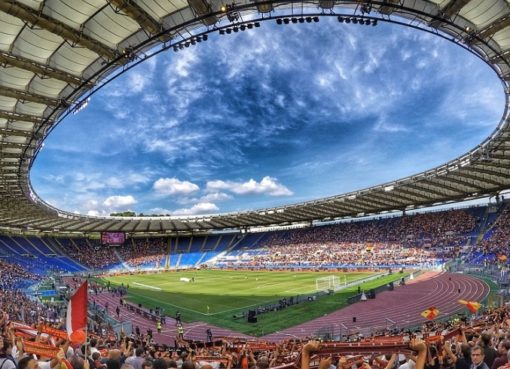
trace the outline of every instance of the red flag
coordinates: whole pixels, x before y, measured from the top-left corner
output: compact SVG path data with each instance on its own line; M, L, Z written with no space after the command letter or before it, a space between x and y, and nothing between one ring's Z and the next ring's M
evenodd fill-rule
M87 328L87 314L88 292L88 284L86 280L74 294L69 301L68 305L66 323L66 327L69 338L76 331Z

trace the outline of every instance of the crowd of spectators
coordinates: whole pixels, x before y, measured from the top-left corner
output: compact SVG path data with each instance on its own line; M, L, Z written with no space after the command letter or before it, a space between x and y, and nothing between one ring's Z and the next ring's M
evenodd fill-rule
M11 290L15 289L19 287L27 282L33 282L41 279L42 277L40 275L32 273L23 268L17 264L9 263L1 259L0 260L0 290Z
M168 239L160 238L136 238L118 250L121 257L129 266L134 267L151 264L155 268L161 267L162 262L168 252Z
M321 267L325 266L356 267L405 266L427 266L432 267L443 263L454 255L452 251L438 251L417 247L405 247L399 244L387 244L377 243L373 244L355 243L307 243L288 246L275 245L265 248L263 253L256 254L251 258L245 259L241 258L239 263L264 268L290 266L294 267L307 266Z
M256 245L257 249L243 254L237 251L237 257L233 258L227 255L219 260L220 265L260 267L270 268L288 265L295 267L317 266L351 266L355 267L402 266L434 266L443 263L457 255L460 247L466 244L470 234L481 221L466 210L451 210L399 217L340 223L332 225L286 231L273 232Z
M263 246L285 245L334 242L339 243L345 242L356 243L388 243L399 244L405 247L421 247L425 246L432 247L459 246L465 244L468 238L468 234L475 229L480 220L467 211L463 210L451 210L446 211L416 214L399 217L375 219L363 221L354 221L325 226L281 232L275 232L264 240Z
M144 265L152 264L154 268L159 267L166 254L167 250L168 240L163 238L149 238L129 239L123 245L115 246L101 245L100 240L82 239L74 239L66 251L71 257L88 268L101 270L125 263L130 267L135 268Z
M247 261L255 266L269 262L280 266L288 262L306 265L319 265L342 264L376 266L380 264L382 256L387 264L399 265L434 264L439 263L452 255L453 250L466 244L469 235L481 221L472 212L465 210L444 211L362 221L354 221L324 226L266 233L257 247L263 250L258 257ZM121 268L164 268L171 238L159 237L157 238L129 238L123 245L117 246L101 245L100 239L73 238L62 244L62 252L87 268L97 270ZM492 248L508 247L509 230L505 226L510 221L507 209L494 226L494 233L484 248L488 251ZM56 263L34 256L34 269L41 268L47 271L60 272L64 270ZM26 268L29 269L30 261L27 257ZM445 254L437 250L446 250ZM299 261L296 255L300 255Z
M71 257L87 267L93 269L103 269L112 265L121 263L115 252L115 248L101 245L100 240L96 240L81 238L77 239L73 239L69 245L70 247L66 251Z
M11 369L32 369L36 368L101 369L215 369L219 368L264 369L277 367L291 369L308 369L312 367L322 369L481 369L508 369L510 352L510 307L489 310L471 321L455 319L445 322L428 322L414 332L391 329L377 332L368 338L356 333L338 338L347 343L342 346L338 345L334 348L326 342L321 342L308 338L299 339L295 338L279 342L248 341L239 339L218 338L208 335L205 341L191 341L177 337L173 346L158 344L150 334L133 333L130 337L122 336L115 338L96 335L89 338L87 345L74 345L65 339L57 343L58 352L53 358L33 355L28 343L31 339L22 339L15 336L11 321L19 317L5 298L0 301L2 310L0 314L0 364L9 359L9 365L3 367ZM356 352L358 344L372 347L372 352L368 350ZM341 352L343 347L356 355L348 355ZM54 324L54 328L64 329L61 322ZM38 334L35 340L42 342L42 335ZM28 324L33 324L28 320L24 320ZM384 342L384 349L379 348Z
M510 255L510 206L506 205L501 211L501 212L485 235L484 239L475 246L473 251L481 253L485 255L491 255L496 256L490 260L497 262L503 261L507 263L507 259ZM503 257L503 260L497 257Z

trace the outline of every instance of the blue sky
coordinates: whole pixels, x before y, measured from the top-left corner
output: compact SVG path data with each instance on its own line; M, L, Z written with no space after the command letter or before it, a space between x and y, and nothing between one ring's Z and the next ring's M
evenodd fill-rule
M49 136L31 171L32 184L39 196L57 208L92 215L103 215L128 209L147 214L189 215L226 212L276 206L337 194L378 184L425 170L455 157L474 147L492 132L501 117L504 101L501 85L492 71L478 59L457 46L430 34L382 23L375 27L338 23L335 17L323 17L318 24L277 25L271 21L262 23L260 28L229 35L210 34L209 40L177 53L169 51L141 64L95 94L85 109L63 121Z

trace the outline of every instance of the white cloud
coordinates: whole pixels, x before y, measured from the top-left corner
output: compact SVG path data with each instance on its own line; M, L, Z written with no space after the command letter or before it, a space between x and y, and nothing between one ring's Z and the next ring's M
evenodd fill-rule
M177 211L172 212L173 215L196 215L216 212L220 209L213 203L207 202L201 202L194 205L190 208L186 208L175 210Z
M112 208L119 208L129 206L137 203L136 199L131 195L126 195L128 196L111 196L106 199L103 203L103 205Z
M149 78L142 74L138 72L131 72L130 74L129 72L128 86L130 93L136 94L137 93L141 92L150 81L150 76Z
M213 192L215 193L210 193L203 196L200 199L201 202L213 202L224 201L232 199L232 196L229 195L221 192Z
M282 184L275 178L266 176L259 182L253 179L251 179L246 182L239 182L216 180L207 182L207 190L210 191L227 190L239 195L256 194L264 194L272 196L288 196L293 195L292 191Z
M188 181L182 181L176 178L161 178L154 182L153 188L158 194L165 195L186 195L194 192L200 190L199 186L195 184Z
M374 125L373 130L377 132L394 133L404 132L408 132L409 128L404 126L404 125L396 123L388 122L384 116L381 116Z
M95 210L89 210L87 213L88 216L98 216L100 215L99 211Z

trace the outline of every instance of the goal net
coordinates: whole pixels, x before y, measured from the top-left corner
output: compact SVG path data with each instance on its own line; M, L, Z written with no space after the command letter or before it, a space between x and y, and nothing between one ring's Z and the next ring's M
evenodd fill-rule
M339 276L326 276L328 277L324 277L318 278L316 280L316 290L319 291L325 291L329 290L338 291L342 287Z

